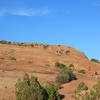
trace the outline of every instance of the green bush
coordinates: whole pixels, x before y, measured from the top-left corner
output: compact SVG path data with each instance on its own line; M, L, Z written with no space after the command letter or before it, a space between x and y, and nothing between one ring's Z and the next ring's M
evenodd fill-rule
M32 47L36 46L34 44L30 44L31 48Z
M12 60L16 61L16 58L14 57L10 57L10 60Z
M69 82L73 80L76 80L77 79L75 75L73 73L72 69L65 67L67 68L65 68L60 72L56 78L56 82L60 84L68 83Z
M82 82L78 85L77 90L88 90L88 88L84 82Z
M50 46L48 45L43 45L43 48L46 49Z
M78 73L86 74L85 73L87 72L83 69L79 70Z
M70 50L66 50L65 53L68 54L70 53Z
M29 74L25 74L23 81L19 81L16 85L16 100L47 100L48 96L48 95L45 90L40 84L39 82L38 82L36 77L31 77L31 80L28 75Z
M25 74L25 75L22 81L19 80L16 84L15 87L16 100L61 100L59 98L59 94L55 88L53 87L55 86L50 85L46 85L45 88L42 86L41 86L36 77L32 76L30 79L28 74Z
M8 42L3 40L2 41L1 39L0 44L8 44Z
M67 66L58 62L56 62L55 65L55 67L62 69L66 67Z
M69 67L73 70L75 70L75 68L74 64L70 64Z
M90 60L97 63L100 63L100 61L94 58Z
M39 44L37 43L35 43L34 46L39 46Z
M9 41L8 44L10 45L12 42Z
M76 100L100 100L100 81L98 81L96 85L94 85L92 89L87 92L86 91L83 95L81 92L77 91L75 92L74 97Z
M24 43L17 43L18 46L24 46Z
M56 86L49 84L48 83L45 87L45 88L47 92L49 97L48 100L60 100L59 93L58 92L58 88L56 88Z

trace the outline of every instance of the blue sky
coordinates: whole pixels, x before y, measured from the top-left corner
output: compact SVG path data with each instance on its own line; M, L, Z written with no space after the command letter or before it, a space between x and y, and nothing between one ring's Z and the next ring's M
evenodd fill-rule
M100 39L100 0L0 0L0 40L4 40L20 42L35 42L53 44L60 44L73 47L78 49L86 53L86 55L90 58L94 58L100 59L100 45L99 47Z

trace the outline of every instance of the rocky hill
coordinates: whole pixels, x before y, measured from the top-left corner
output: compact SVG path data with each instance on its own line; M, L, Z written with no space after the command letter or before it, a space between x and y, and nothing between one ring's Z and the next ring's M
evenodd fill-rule
M71 95L74 91L75 88L79 83L84 81L89 87L90 89L92 85L95 84L96 80L97 79L91 77L96 75L93 73L97 72L99 78L100 68L100 63L97 63L89 60L84 53L81 52L73 48L60 45L50 45L46 44L28 43L6 43L8 44L2 43L4 44L0 44L0 91L0 100L15 100L14 88L15 88L14 86L18 78L22 78L25 72L26 73L30 73L28 74L37 76L42 85L48 82L53 83L55 82L55 78L59 72L60 69L55 67L54 66L56 62L59 62L66 65L67 66L74 65L75 69L74 70L75 75L77 76L78 80L68 83L64 84L62 89L60 90L61 94L65 95L65 96L64 100L72 100ZM82 74L78 72L80 70L85 70L86 74Z

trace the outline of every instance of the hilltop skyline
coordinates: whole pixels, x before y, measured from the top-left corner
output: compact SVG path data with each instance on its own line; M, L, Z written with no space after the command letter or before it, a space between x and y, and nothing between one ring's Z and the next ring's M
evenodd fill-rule
M14 41L17 42L34 42L52 44L59 44L73 47L82 51L90 58L95 58L100 60L100 55L99 50L100 52L100 46L99 48L98 44L100 41L100 27L99 29L100 23L100 1L98 0L76 0L78 1L72 0L68 1L64 0L63 1L53 0L13 0L8 1L4 0L0 2L0 40Z

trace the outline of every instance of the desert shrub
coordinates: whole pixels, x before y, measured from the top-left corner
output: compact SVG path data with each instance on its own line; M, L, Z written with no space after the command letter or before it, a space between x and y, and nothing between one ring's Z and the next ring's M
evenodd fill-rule
M4 87L7 88L7 86Z
M35 43L34 46L39 46L39 44L37 43Z
M66 50L65 53L68 54L70 53L70 50Z
M73 71L75 68L74 64L70 64L69 66Z
M60 47L62 45L57 45Z
M85 73L87 72L83 69L79 70L78 73L86 74Z
M48 45L43 45L43 48L46 49L50 46Z
M14 57L10 57L10 60L12 60L16 61L16 58Z
M2 40L1 39L0 44L7 44L9 42Z
M45 90L40 84L37 80L37 79L38 78L34 77L29 78L28 74L25 74L23 81L19 81L16 85L16 100L47 100L48 96L48 95Z
M88 90L88 88L84 82L82 82L78 85L77 90Z
M73 68L74 66L75 65L71 64L68 66Z
M2 63L4 62L0 62L0 65L4 64Z
M8 43L9 45L13 42L8 41L7 45Z
M68 83L69 82L73 80L76 80L77 79L75 75L73 73L72 69L65 67L67 68L65 68L60 72L56 78L56 82L60 84Z
M58 92L58 88L56 88L56 86L49 84L48 83L45 87L45 88L47 92L49 97L48 100L60 100L59 93Z
M30 79L28 74L25 74L25 75L22 81L20 80L16 83L15 88L16 100L60 100L59 97L59 93L58 93L56 88L54 86L50 85L46 85L45 87L41 86L41 85L38 81L36 77L32 76Z
M100 81L98 81L96 85L94 85L92 89L84 93L84 94L80 92L79 91L75 92L74 97L76 100L100 100Z
M90 60L97 63L100 63L100 61L94 58Z
M34 47L34 44L29 45L32 47Z
M0 57L1 61L2 60L6 59L4 57Z
M64 64L62 64L58 62L56 62L55 65L55 67L60 68L61 68L61 69L66 67L66 65Z
M18 46L24 46L24 43L17 43Z

